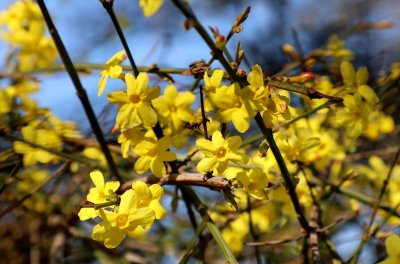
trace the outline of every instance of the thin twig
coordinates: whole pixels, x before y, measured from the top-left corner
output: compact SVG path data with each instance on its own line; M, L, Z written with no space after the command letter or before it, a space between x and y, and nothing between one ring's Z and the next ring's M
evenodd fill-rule
M252 237L254 242L257 242L259 237L254 228L253 221L251 213L251 202L250 195L247 195L247 212L249 216L249 227L250 233ZM260 253L260 251L258 247L255 247L255 253L257 261L258 264L262 264L262 259Z
M204 130L204 135L207 140L209 139L208 135L207 126L207 122L208 120L205 114L205 110L203 94L203 89L201 85L200 88L200 100L201 106L202 122Z
M255 117L256 122L259 128L270 145L272 151L276 159L284 179L293 205L294 205L298 220L303 229L308 233L310 232L310 228L302 210L295 188L288 170L279 149L276 144L272 134L272 130L265 127L262 117L259 112ZM232 68L230 64L225 58L220 50L216 47L214 42L202 25L199 22L197 18L187 4L179 0L171 0L179 10L183 13L185 17L193 22L193 26L197 31L215 55L216 57L225 69L232 81L239 83L242 88L247 85L247 81L244 79L237 76L235 71Z
M347 155L345 158L346 161L353 161L371 157L372 156L381 156L379 157L391 155L397 152L399 147L395 146L391 146L386 148L369 151L361 152Z
M100 0L101 3L109 15L117 32L118 35L127 55L130 63L132 67L134 74L135 78L139 75L139 71L134 60L131 52L119 23L117 18L113 9L113 1Z
M390 180L395 166L400 156L400 148L398 148L398 150L392 163L388 173L383 183L383 185L380 191L380 193L378 197L378 199L375 206L374 207L373 212L371 216L367 227L365 232L367 236L369 235L370 231L371 228L376 216L381 203L383 198L384 193L385 193Z
M311 99L319 99L326 98L331 100L332 101L336 102L340 102L344 99L341 98L328 95L319 92L313 88L306 87L302 85L293 83L274 80L268 80L267 79L266 84L277 88L280 89L305 95Z
M205 179L203 174L197 173L182 173L180 174L167 174L161 178L153 177L144 177L142 180L149 184L171 185L182 186L188 185L193 186L197 186L204 187L225 192L230 192L234 189L230 181L223 177L216 176L211 178ZM123 192L131 188L132 183L138 179L130 181L123 184L118 192Z
M39 0L37 1L55 44L63 62L70 77L76 89L77 95L81 102L85 112L88 118L93 131L94 132L104 154L111 172L118 180L118 181L123 182L123 180L119 173L116 165L113 159L109 150L102 131L98 122L95 114L88 98L86 91L83 87L80 80L76 70L62 41L52 20L45 4L43 0Z
M23 202L31 197L38 191L42 188L51 180L57 176L63 173L64 171L71 163L70 161L66 161L53 173L48 177L41 182L40 184L35 187L27 194L20 199L12 203L11 205L0 212L0 218L6 214L13 210L22 204Z
M331 100L315 108L311 109L311 110L300 115L287 122L278 124L274 127L272 128L273 132L275 132L279 131L282 127L286 128L288 127L299 120L307 117L320 110L325 108L329 108L330 105L336 103L336 101L331 101Z

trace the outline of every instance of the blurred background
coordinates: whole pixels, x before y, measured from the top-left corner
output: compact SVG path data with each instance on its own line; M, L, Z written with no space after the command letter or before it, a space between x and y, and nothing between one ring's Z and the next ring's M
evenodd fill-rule
M382 70L387 71L392 63L400 60L400 4L398 0L355 0L351 1L341 0L212 0L190 0L191 4L200 21L206 26L217 26L222 34L226 35L235 19L247 6L251 6L251 13L244 25L244 30L229 42L228 47L233 53L239 40L251 65L258 63L268 74L273 74L281 69L290 60L282 51L282 44L291 43L303 55L326 44L331 34L344 36L362 22L377 22L386 20L395 24L392 28L384 30L370 30L361 32L346 39L346 47L355 53L354 66L367 66L370 73L370 82L376 80ZM115 0L115 11L123 28L134 57L138 65L145 66L155 63L160 67L187 68L191 62L202 59L207 61L211 56L207 47L195 30L186 32L183 27L184 17L169 1L165 1L159 12L149 18L145 18L135 0ZM49 10L73 62L78 63L98 63L103 64L122 47L109 18L99 1L56 0L47 2ZM36 75L41 82L41 91L33 96L41 106L51 108L55 114L64 119L76 121L84 131L90 131L87 121L72 84L66 71L52 74L40 73ZM98 71L94 70L90 73L81 74L81 80L97 113L107 129L111 129L116 115L103 110L109 105L105 96L97 97ZM356 223L343 229L333 240L338 246L338 251L345 256L353 251L357 243L344 243L354 237L360 238L360 226ZM175 77L177 88L184 89L192 84L193 79L186 77ZM0 41L0 63L3 64L8 47L6 43ZM108 81L107 90L112 91L121 87L121 82ZM362 263L371 263L375 261L367 250L362 256ZM0 10L4 10L13 0L1 0ZM165 87L167 83L152 75L152 81ZM173 222L167 220L160 229L173 227ZM399 102L396 97L390 103ZM82 245L91 242L81 241ZM164 259L165 264L172 260ZM216 62L212 67L219 67Z
M379 71L389 68L392 62L400 60L400 3L395 0L383 0L379 1L365 0L346 1L312 0L217 0L211 1L191 0L191 4L200 21L206 26L217 26L222 34L226 35L237 15L248 6L252 7L249 18L244 24L244 30L239 34L234 36L228 46L233 53L239 40L251 64L260 64L265 72L272 74L280 69L289 60L280 47L285 43L293 44L303 55L326 44L330 35L335 34L343 36L361 22L376 22L386 20L394 23L394 27L384 30L369 30L353 35L346 40L346 47L356 53L355 66L366 65L370 73L371 81L377 78ZM207 60L211 57L208 49L202 40L194 30L186 32L182 26L184 18L169 1L165 1L161 9L153 17L145 18L136 2L131 0L116 0L114 6L119 20L122 25L137 64L146 66L156 62L159 67L172 67L185 68L193 61L201 59ZM89 1L57 0L46 3L73 62L104 63L114 54L122 48L111 22L102 5L97 0ZM63 72L54 75L38 76L42 83L42 90L36 96L42 106L50 107L60 117L85 123L84 115L75 115L76 111L82 110L67 74ZM91 74L82 74L82 81L97 111L101 111L107 103L105 97L97 97L98 70ZM177 79L179 86L190 85L192 80L187 78ZM0 56L5 56L7 44L0 42ZM1 0L0 10L5 9L13 0ZM116 82L109 82L108 91L118 87L113 86ZM212 67L219 67L215 62ZM0 57L3 62L5 57Z

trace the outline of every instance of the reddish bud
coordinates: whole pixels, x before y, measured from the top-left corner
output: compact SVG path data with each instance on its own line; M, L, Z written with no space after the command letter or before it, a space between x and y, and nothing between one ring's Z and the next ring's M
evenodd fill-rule
M116 133L119 132L119 126L116 124L115 124L111 131L112 133Z
M239 68L236 73L237 76L242 77L246 76L246 71L241 68Z
M226 40L224 36L220 34L215 37L216 41L216 46L217 48L222 50L222 48L223 50L226 44Z
M300 74L299 77L301 78L300 82L305 82L310 81L314 79L316 75L312 72L304 72Z
M375 29L388 29L393 27L394 25L395 24L389 21L382 21L380 22L374 23L372 27Z
M193 26L194 28L195 20L191 19L188 19L184 21L183 26L185 30L185 31L189 31Z
M236 33L240 33L243 29L243 27L241 26L233 26L232 28L232 32Z

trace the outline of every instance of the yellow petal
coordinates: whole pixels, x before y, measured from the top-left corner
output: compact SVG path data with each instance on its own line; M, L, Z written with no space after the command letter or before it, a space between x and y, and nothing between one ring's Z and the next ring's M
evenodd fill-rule
M132 184L132 189L136 192L138 197L141 199L151 199L152 195L152 194L146 183L145 183L142 181L137 181ZM140 207L142 207L141 205Z
M358 87L358 91L367 101L369 103L372 105L374 105L378 103L379 101L379 99L375 92L370 86L366 85L362 85Z
M157 115L154 109L147 103L143 103L140 107L137 108L139 116L146 127L147 126L153 127L156 125L157 121Z
M224 145L225 139L223 137L221 132L219 131L215 131L212 136L212 142L215 146L219 147Z
M201 138L196 140L196 146L204 155L208 157L210 156L214 156L217 149L212 142L203 138Z
M96 187L99 191L103 191L104 189L104 178L103 174L99 171L94 171L90 173L90 177L92 181Z
M163 0L150 0L152 1L146 0L139 0L139 5L143 10L143 12L144 16L148 17L153 15L158 11L161 6L163 2Z
M98 216L96 212L93 208L81 208L78 214L79 217L81 221L85 221L89 219L94 218Z
M164 164L162 160L158 157L154 159L153 159L151 163L151 170L154 174L156 177L160 178L166 174L166 169Z
M112 190L114 192L119 188L120 184L120 182L116 181L108 181L110 182L106 182L105 185L104 189L107 190L105 191Z
M119 207L118 214L128 214L135 209L136 209L137 205L137 201L138 197L136 192L132 189L130 189L126 191L120 196L121 200Z
M156 200L152 200L149 205L149 207L153 209L155 214L155 218L158 219L164 219L167 214L167 212L165 208L163 208L160 202Z
M98 92L98 96L101 96L104 91L105 90L107 81L109 77L107 76L109 75L105 76L101 77L101 78L98 83L98 88L99 88Z
M117 92L112 92L107 95L107 98L110 103L129 103L129 100L126 92L120 91L115 91ZM100 93L100 90L99 91Z
M202 173L206 173L214 170L218 165L218 161L216 157L212 157L208 158L207 157L203 159L197 164L197 170Z
M177 88L173 85L169 85L165 88L164 93L164 99L167 101L172 102L177 99L178 95L178 93Z
M154 200L155 199L160 200L164 193L164 191L161 185L157 184L154 184L149 187L149 188L152 194Z
M340 70L343 78L344 83L346 87L350 88L354 87L355 81L355 72L353 67L351 63L347 61L343 61L340 66Z
M148 156L142 156L135 162L134 169L138 174L141 174L148 170L150 168L152 160L152 158Z

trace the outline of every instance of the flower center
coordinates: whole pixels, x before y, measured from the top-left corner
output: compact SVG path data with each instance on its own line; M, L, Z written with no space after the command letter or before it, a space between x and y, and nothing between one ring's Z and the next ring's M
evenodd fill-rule
M156 148L149 150L147 155L150 156L155 157L153 156L157 156L158 152Z
M146 201L142 199L139 201L139 207L138 205L139 208L147 206Z
M221 147L217 150L216 155L217 158L222 158L224 157L226 153L226 149L222 147Z
M170 105L169 108L170 112L176 112L177 111L177 107L174 105Z
M133 103L137 103L141 101L141 99L139 95L134 94L130 96L130 101Z
M234 103L236 104L235 105L234 104L235 108L240 108L242 104L240 104L242 103L238 101Z
M120 227L125 225L128 220L128 215L126 214L121 214L117 216L116 220L117 226L119 226Z

